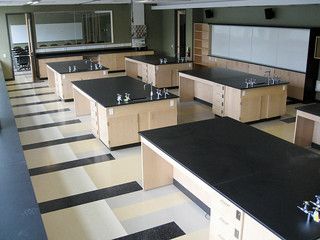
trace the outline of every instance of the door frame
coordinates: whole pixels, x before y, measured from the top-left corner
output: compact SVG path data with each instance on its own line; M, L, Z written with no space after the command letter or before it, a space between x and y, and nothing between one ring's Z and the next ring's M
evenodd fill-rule
M183 15L184 15L186 19L186 9L180 9L175 11L175 29L176 49L176 56L179 57L181 56L180 49L180 16Z
M9 27L9 16L16 15L24 15L24 16L25 18L27 13L28 15L29 13L31 18L33 21L33 17L32 13L28 12L17 12L15 13L7 13L5 14L6 18L6 24L8 39L9 47L9 51L11 62L11 69L12 77L11 79L15 80L14 65L14 60L12 56L11 48L12 46L11 33ZM33 68L33 71L36 72L36 64L34 64L31 63L31 58L30 61L30 68ZM31 21L31 26L32 32L34 32L34 27L32 24L33 24ZM32 35L33 47L34 45L34 36L36 35L32 34ZM28 38L28 45L30 48L29 43L29 35ZM26 18L25 19L25 24L27 24L26 19ZM34 57L34 63L35 63L35 55ZM36 80L36 78L33 78L33 80ZM28 28L27 31L28 35L29 34L28 32ZM35 54L35 49L33 49L34 51ZM30 51L29 49L29 53L30 55ZM31 64L33 65L32 67Z
M28 12L26 13L25 14L25 23L27 28L28 40L29 55L30 61L30 68L33 81L36 81L37 79L37 68L35 52L36 51L35 44L36 44L35 39L36 39L35 36L34 26L34 21L33 14L29 12Z

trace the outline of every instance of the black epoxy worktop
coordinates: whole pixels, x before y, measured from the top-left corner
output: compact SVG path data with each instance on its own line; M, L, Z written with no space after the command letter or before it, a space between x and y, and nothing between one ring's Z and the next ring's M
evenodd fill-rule
M0 119L1 123L0 136L0 212L1 216L0 221L0 239L17 239L30 240L47 239L40 213L31 182L29 173L24 156L14 117L8 95L1 67L0 64Z
M260 76L238 71L221 68L198 67L191 70L181 71L181 73L187 74L195 77L200 78L217 83L238 89L242 90L262 87L266 87L279 85L288 84L288 82L282 81L275 83L277 84L272 84L268 85L268 78ZM247 88L245 81L251 79L249 78L253 78L256 80L256 84L252 87L251 86Z
M60 74L74 73L81 72L97 71L108 70L108 68L102 65L100 69L99 66L96 70L95 65L96 64L88 60L74 60L72 61L57 62L47 63L48 67L49 66L54 70ZM71 68L71 72L69 72L69 65ZM75 72L74 70L74 65L76 68Z
M314 200L314 196L320 193L320 156L310 151L263 132L245 124L240 123L229 118L218 118L220 119L209 120L142 132L141 135L205 182L250 215L280 238L294 240L313 240L320 237L320 224L312 222L306 224L307 216L298 209L297 205L301 206L303 200Z
M183 62L178 62L178 60L177 58L164 56L158 55L145 55L141 56L135 56L127 57L127 58L142 62L153 65L163 65L174 64L192 63L191 61ZM165 64L164 63L162 64L160 62L160 58L165 58L167 59L167 63Z
M296 108L298 110L308 113L318 116L320 116L320 103L315 103L317 104L313 104L300 107Z
M154 98L150 99L150 85L147 85L144 91L144 84L142 81L126 76L122 77L109 78L90 80L76 81L72 82L74 85L87 94L96 101L100 104L105 107L112 107L125 105L132 104L141 103L154 101L165 100L162 96L159 100L157 99L156 88L152 86L153 92L153 97ZM126 103L124 102L118 105L117 98L117 94L121 94L124 99L125 93L129 93L132 100ZM177 96L172 94L168 94L167 99L179 98Z

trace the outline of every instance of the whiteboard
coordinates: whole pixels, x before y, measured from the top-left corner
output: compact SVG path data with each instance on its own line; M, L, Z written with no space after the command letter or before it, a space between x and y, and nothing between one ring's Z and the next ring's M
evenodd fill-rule
M44 42L59 41L63 41L79 39L83 39L82 27L82 23L56 23L54 24L36 24L36 30L37 42Z
M277 64L277 51L279 28L257 27L253 27L252 42L252 50L251 61L257 63L263 64L265 65L276 66Z
M285 28L267 27L235 26L212 25L211 46L211 54L215 56L239 60L292 70L303 72L305 72L306 68L308 53L310 33L310 29Z
M252 27L235 26L231 26L230 29L230 34L229 49L230 47L229 53L229 57L233 57L232 58L246 61L250 61L251 59L251 51L252 31Z
M26 25L11 25L10 28L11 34L11 38L12 44L16 44L27 43L28 41L28 35Z
M283 68L292 69L304 72L306 71L307 58L308 54L309 39L310 31L309 29L282 29L278 39L278 47L277 62L277 66Z
M216 56L227 57L229 56L229 50L230 30L230 26L214 25L214 28L212 29L211 48L211 54Z

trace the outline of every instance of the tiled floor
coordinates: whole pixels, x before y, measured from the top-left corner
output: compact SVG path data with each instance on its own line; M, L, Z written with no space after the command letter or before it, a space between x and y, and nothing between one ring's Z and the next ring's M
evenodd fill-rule
M173 185L149 191L141 190L141 168L140 147L134 147L115 151L111 151L95 138L80 140L75 137L90 136L90 117L83 117L79 118L75 116L73 103L59 101L45 81L32 83L30 76L19 75L15 82L7 82L12 105L24 105L12 107L14 114L18 116L16 120L21 142L25 149L24 154L31 174L31 178L36 197L42 212L42 217L49 239L67 240L80 239L113 239L117 238L126 239L128 235L136 239L207 239L209 232L209 221L203 211ZM294 124L289 118L295 117L295 108L297 104L287 106L287 114L283 118L289 121L276 120L253 124L257 128L291 142L293 138ZM178 122L183 123L214 118L210 107L196 102L179 104L178 111ZM178 93L175 88L171 92Z

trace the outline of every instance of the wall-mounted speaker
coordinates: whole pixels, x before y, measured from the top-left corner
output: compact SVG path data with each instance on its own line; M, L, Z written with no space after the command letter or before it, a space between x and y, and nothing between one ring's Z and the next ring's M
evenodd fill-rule
M271 8L266 8L265 10L264 8L265 15L265 19L273 19L275 17L275 13L273 9Z
M207 9L206 11L205 9L205 17L208 18L213 18L214 17L214 13L213 10L211 10Z

